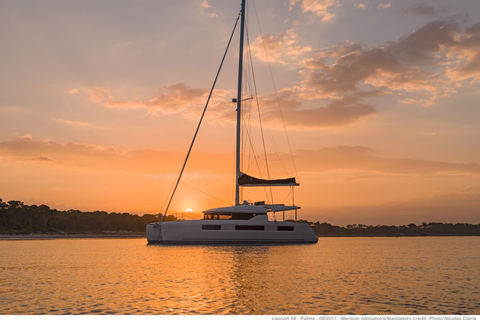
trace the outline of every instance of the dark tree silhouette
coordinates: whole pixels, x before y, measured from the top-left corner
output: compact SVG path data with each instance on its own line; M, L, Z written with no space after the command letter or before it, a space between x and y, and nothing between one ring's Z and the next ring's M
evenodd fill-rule
M57 233L61 232L78 233L93 233L129 231L134 232L145 232L145 225L158 220L159 215L146 214L142 216L126 213L108 213L103 211L83 212L76 210L58 211L45 205L25 205L22 201L12 200L5 203L0 197L0 233ZM458 224L434 222L429 223L423 222L418 225L412 223L402 226L350 224L345 227L335 226L325 222L310 222L306 220L300 220L295 222L309 224L319 236L417 236L440 235L480 235L480 224L456 223ZM167 215L163 221L173 221L178 219L173 215Z

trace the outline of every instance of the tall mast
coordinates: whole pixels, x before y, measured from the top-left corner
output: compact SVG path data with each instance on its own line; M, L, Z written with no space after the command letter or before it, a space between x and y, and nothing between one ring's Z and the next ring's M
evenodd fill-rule
M240 35L239 58L238 78L237 99L237 116L236 139L236 177L235 200L235 205L240 205L240 186L238 180L240 176L240 158L241 136L241 112L242 90L242 82L243 60L243 51L244 35L245 13L245 0L242 0L241 9L241 26Z

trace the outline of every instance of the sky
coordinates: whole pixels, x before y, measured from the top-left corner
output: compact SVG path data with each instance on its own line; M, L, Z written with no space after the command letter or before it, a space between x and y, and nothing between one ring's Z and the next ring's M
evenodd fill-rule
M281 140L266 146L271 178L283 178L284 173L296 176L301 185L294 190L294 203L301 207L298 218L341 225L354 224L402 224L428 222L480 223L480 106L480 0L399 0L256 0L248 3L248 67L253 64L264 133L268 141ZM142 214L163 212L170 191L184 159L241 6L238 0L82 0L0 0L0 196L4 201L19 200L29 204L46 204L58 210L125 212ZM181 183L170 208L171 212L199 211L234 204L234 173L235 107L238 48L238 36L235 36ZM271 198L270 190L247 189L242 196L254 202ZM246 148L243 172L257 174L249 165L265 158ZM291 202L290 190L275 190L274 202ZM258 116L252 116L250 137L259 137ZM245 101L246 108L257 109L256 99Z

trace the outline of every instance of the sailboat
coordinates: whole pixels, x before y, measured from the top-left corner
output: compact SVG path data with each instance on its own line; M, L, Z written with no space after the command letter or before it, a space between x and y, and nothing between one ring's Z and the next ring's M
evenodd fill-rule
M272 180L256 178L240 171L242 98L243 53L245 25L245 0L242 0L240 12L235 27L240 19L240 37L237 98L232 100L237 103L236 144L236 164L235 205L231 206L210 209L203 211L204 219L198 220L168 221L162 221L146 224L146 231L148 244L293 244L316 243L318 240L314 231L308 224L284 221L269 220L268 213L282 212L300 209L300 207L294 205L288 206L281 204L269 204L264 201L260 201L252 203L240 200L240 188L247 187L271 187L284 186L293 187L299 185L294 178ZM165 216L181 177L197 134L212 92L209 97L183 166L178 178L171 198L164 215L159 216ZM218 77L218 72L212 90ZM225 58L225 54L221 66Z

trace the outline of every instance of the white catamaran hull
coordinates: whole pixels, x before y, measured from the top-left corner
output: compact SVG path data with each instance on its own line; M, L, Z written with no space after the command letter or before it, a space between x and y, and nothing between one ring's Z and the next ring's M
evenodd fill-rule
M230 220L193 220L191 221L179 221L161 222L146 224L147 239L149 244L158 244L162 243L167 244L259 244L316 243L318 240L315 233L308 224L300 223L268 221Z

